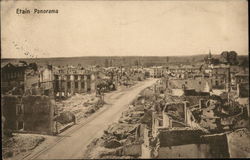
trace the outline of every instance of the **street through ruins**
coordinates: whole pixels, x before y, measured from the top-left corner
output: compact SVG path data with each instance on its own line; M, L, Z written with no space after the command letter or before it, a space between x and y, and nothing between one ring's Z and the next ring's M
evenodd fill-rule
M97 112L90 117L85 121L78 122L77 125L73 126L66 131L58 135L58 140L55 142L41 149L34 150L31 154L24 158L25 160L32 159L69 159L82 158L83 156L84 150L89 143L95 138L100 137L106 127L113 122L117 121L121 114L136 97L142 90L154 84L158 79L150 79L137 83L136 85L129 88L123 89L125 90L112 92L105 95L105 100L106 104Z
M135 0L115 1L111 0L91 1L86 0L76 1L65 0L60 2L54 1L6 1L0 1L1 7L1 107L2 160L100 159L182 159L195 158L199 159L208 158L250 158L250 152L249 54L248 39L248 1L242 0L219 1L207 0L201 3L200 0L181 1L159 0L150 1L146 0Z

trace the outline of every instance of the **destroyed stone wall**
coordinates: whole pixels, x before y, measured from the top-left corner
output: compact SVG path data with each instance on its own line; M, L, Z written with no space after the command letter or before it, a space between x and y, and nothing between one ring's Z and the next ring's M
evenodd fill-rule
M158 157L156 158L212 158L209 152L210 149L208 144L188 144L186 145L175 146L167 147L161 147L158 152Z
M3 96L3 114L5 118L6 116L6 122L5 129L9 129L15 131L33 132L36 133L53 134L54 126L53 115L54 117L54 109L55 105L53 101L53 100L46 96L34 96L28 95L30 96L17 97L19 96Z
M34 87L38 87L39 78L39 74L33 71L33 70L29 70L25 72L26 77L25 78L24 83L24 87L25 91Z
M149 148L150 147L144 144L142 144L141 147L142 152L141 153L141 158L151 158L152 152L151 154L151 149Z
M168 115L165 113L163 113L163 127L170 128L172 127L172 122Z
M160 147L168 147L181 145L192 144L197 144L202 143L200 137L200 136L205 134L204 132L198 129L193 129L188 127L184 128L182 126L182 129L177 129L177 127L170 130L166 129L159 130L158 139L159 137L160 143Z
M230 158L243 158L250 157L250 143L249 138L250 140L250 134L249 130L245 129L240 129L228 134L227 133L227 138L228 146L229 150Z
M212 154L210 152L211 149L209 144L208 143L204 143L200 137L200 136L206 134L202 130L189 128L190 127L186 127L186 128L163 129L159 129L157 135L154 139L157 140L156 143L149 143L149 141L144 141L144 144L142 144L142 158L212 158ZM148 138L153 140L152 138Z
M185 96L181 97L184 98L182 99L189 102L190 103L190 107L191 106L199 104L200 100L204 100L205 101L209 99L209 96L204 96L198 95L200 96ZM202 102L202 103L203 106L204 104L203 103L205 103L206 102Z
M185 122L186 112L186 104L184 103L169 103L169 105L168 103L164 109L164 112L167 112L170 117L174 120L179 120L177 121Z
M25 75L24 77L24 72L26 68L25 66L16 66L10 63L8 63L8 64L2 67L1 70L1 92L3 93L7 92L13 88L16 87L22 87L20 88L24 89L24 86L23 86Z
M141 144L129 144L131 145L127 145L123 146L123 154L121 155L130 156L140 156L141 154Z
M199 124L197 123L195 118L194 117L192 113L189 109L187 109L186 120L187 125L194 128L201 128Z
M205 108L206 106L207 99L203 99L203 98L199 100L199 108Z
M73 74L61 74L55 75L55 86L54 88L56 97L59 98L71 96L77 93L91 92L92 93L96 91L96 80L94 74L86 74L80 73L82 74L71 73Z
M228 158L230 157L229 154L227 139L226 135L224 134L214 134L210 135L206 135L203 137L202 138L202 142L203 142L210 145L210 153L212 157L217 158Z
M171 94L175 96L182 96L184 94L184 90L182 89L171 89Z
M237 89L238 97L242 98L246 98L249 97L249 83L242 83L237 85Z
M48 134L52 134L54 125L53 124L54 109L55 105L53 101L53 100L46 96L25 96L24 98L23 96L24 114L24 130L28 131L43 132Z
M17 112L17 105L21 103L21 101L19 97L18 96L10 95L6 95L1 97L2 105L1 104L2 113L6 120L5 119L5 124L4 129L16 130L17 126L16 122L17 122L18 117Z

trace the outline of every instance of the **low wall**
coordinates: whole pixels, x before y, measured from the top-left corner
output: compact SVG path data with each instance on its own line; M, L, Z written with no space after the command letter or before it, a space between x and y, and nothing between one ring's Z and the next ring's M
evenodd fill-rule
M141 156L141 144L130 144L132 145L127 145L123 147L123 154L126 156Z
M158 157L156 158L212 158L209 153L210 148L208 144L188 144L186 145L175 146L169 147L161 147L158 152Z

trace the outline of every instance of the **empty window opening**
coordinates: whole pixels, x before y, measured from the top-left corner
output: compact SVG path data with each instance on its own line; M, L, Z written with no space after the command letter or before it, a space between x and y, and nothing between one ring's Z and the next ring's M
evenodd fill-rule
M71 88L71 83L69 82L67 82L67 87L70 88Z
M22 121L18 121L17 124L17 129L19 130L23 130L24 128L24 122Z
M81 88L85 88L85 83L83 82L81 82Z
M75 88L78 88L78 82L75 82Z
M218 81L215 81L216 85L219 85Z
M16 107L16 115L20 115L24 113L24 110L23 105L19 104L17 104Z

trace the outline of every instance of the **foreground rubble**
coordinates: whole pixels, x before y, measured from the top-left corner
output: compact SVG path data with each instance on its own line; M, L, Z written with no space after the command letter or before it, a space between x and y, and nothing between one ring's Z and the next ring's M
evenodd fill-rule
M244 128L243 129L239 129L227 134L229 148L229 152L232 157L236 157L241 158L250 157L250 141L249 143L250 137L250 131L248 129Z
M248 116L246 111L246 107L234 102L233 106L228 105L226 101L218 96L175 96L166 92L162 92L157 89L162 87L159 83L154 86L146 89L133 101L123 113L117 123L110 125L101 137L94 140L87 148L85 158L125 158L129 155L129 158L170 158L183 157L212 158L249 157L250 153L249 146L250 146L249 137L249 129L246 128L249 126Z
M56 102L57 107L59 114L60 112L69 111L76 115L76 118L79 119L83 118L86 112L89 113L92 108L93 110L96 106L100 106L100 99L93 94L75 94L75 95L66 100L64 100Z
M147 94L148 89L141 91L143 95L139 95L128 107L128 110L124 111L118 122L119 123L114 123L109 126L104 132L104 133L101 137L94 140L89 144L85 153L85 158L110 158L114 159L135 158L139 158L141 150L141 142L137 135L138 130L141 120L144 115L144 104L150 105L150 101L145 102L145 97Z
M89 94L78 94L76 93L75 95L66 100L58 101L56 102L58 115L59 114L63 112L67 112L68 111L72 113L76 116L76 120L79 121L84 118L85 118L94 113L105 104L104 103L99 97L96 97L95 93ZM59 130L63 128L69 124L64 125L60 123L57 123L58 126L57 126Z
M22 155L25 155L27 152L32 150L42 143L46 139L45 137L41 135L25 134L13 134L13 136L11 137L4 137L2 143L2 150L3 158L6 159L14 159L14 157Z

